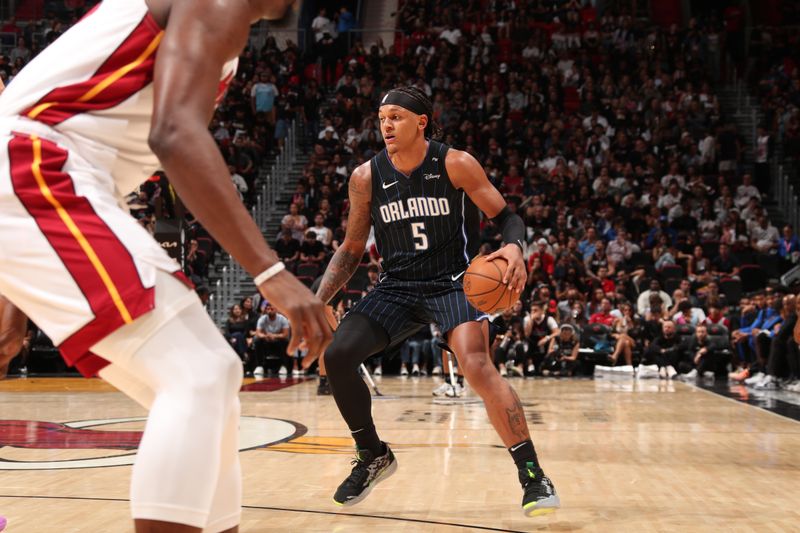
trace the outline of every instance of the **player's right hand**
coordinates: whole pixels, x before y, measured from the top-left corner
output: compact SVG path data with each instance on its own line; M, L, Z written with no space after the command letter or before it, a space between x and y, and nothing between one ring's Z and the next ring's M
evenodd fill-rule
M304 285L290 273L284 270L262 284L258 288L262 295L282 314L288 319L291 329L291 337L287 350L287 354L293 354L303 338L306 342L309 350L308 354L316 359L325 349L332 339L332 330L328 322L326 315L325 305Z

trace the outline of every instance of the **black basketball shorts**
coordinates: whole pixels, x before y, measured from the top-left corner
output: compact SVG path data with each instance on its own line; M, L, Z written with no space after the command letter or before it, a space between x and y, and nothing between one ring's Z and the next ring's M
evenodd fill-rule
M419 281L404 281L386 277L351 309L350 313L362 313L382 325L389 337L391 346L397 345L423 327L427 327L432 323L437 324L444 335L462 323L487 319L488 315L474 308L468 301L463 290L463 274L453 276L447 275L433 280Z

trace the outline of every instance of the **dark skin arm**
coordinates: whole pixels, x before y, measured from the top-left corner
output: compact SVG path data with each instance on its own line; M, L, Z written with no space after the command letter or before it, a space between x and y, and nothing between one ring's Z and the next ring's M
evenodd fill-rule
M247 41L250 24L261 18L280 18L285 10L286 2L260 0L150 0L148 5L158 21L167 27L160 45L154 72L154 106L149 143L185 204L217 241L254 276L278 261L278 257L269 247L230 183L227 167L207 127L213 113L216 94L223 65L240 53ZM295 350L302 336L308 341L310 353L320 353L331 340L331 332L324 317L324 307L303 284L284 270L261 285L258 290L290 320L294 334L288 351Z
M500 193L489 181L480 163L467 152L452 149L447 152L446 165L448 174L454 187L464 190L477 207L490 218L496 217L507 204ZM518 292L523 291L527 277L527 272L520 247L515 244L506 244L497 251L489 255L486 259L491 260L501 257L508 261L508 267L504 276L503 282Z
M372 177L369 162L361 165L354 170L349 182L349 192L350 210L345 238L334 254L323 276L317 295L324 302L329 302L354 273L364 253L371 226Z

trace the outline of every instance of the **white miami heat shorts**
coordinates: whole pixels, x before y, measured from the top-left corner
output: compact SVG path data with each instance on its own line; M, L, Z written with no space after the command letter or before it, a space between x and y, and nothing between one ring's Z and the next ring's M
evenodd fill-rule
M55 132L45 138L40 135L15 131L0 122L0 292L31 318L58 346L65 360L87 376L93 376L109 362L89 352L92 346L120 327L153 309L157 269L182 276L178 266L143 227L120 206L111 174L88 163L70 141Z

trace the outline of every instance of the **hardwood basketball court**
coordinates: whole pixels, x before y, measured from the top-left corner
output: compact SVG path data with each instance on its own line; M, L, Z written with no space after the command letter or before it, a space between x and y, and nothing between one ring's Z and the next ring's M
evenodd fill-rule
M343 511L332 503L331 494L350 469L352 443L331 397L317 397L315 380L247 380L243 393L242 454L245 500L241 532L367 532L548 531L797 531L800 526L800 422L684 383L623 380L512 380L526 407L538 454L561 496L563 508L553 515L528 519L520 511L521 492L513 463L489 424L481 403L472 395L462 402L434 401L430 391L440 382L430 378L385 378L378 384L385 397L372 402L380 435L394 446L400 469L359 505ZM130 465L145 411L100 380L61 378L30 378L0 381L0 515L7 516L11 533L132 532L127 499Z

